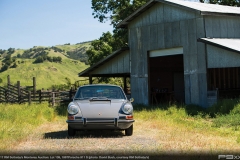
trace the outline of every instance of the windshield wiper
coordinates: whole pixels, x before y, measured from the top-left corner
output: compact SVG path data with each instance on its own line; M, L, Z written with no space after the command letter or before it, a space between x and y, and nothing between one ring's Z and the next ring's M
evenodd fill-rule
M92 97L88 100L91 101L112 101L110 100L106 97Z
M89 99L89 97L84 97L86 98L74 98L74 100L80 100Z

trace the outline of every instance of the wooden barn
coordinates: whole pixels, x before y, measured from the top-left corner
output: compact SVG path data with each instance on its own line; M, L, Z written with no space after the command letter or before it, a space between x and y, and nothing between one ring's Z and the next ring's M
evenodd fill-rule
M129 34L129 41L128 43L129 49L123 51L122 49L114 53L97 64L97 69L93 66L80 73L79 76L112 76L117 75L122 77L126 77L130 76L131 82L131 96L135 99L135 103L146 104L158 103L162 101L166 101L173 100L185 102L187 104L195 104L206 107L217 101L217 98L232 98L239 97L240 93L240 12L240 8L187 1L173 0L151 0L135 12L118 24L118 27L127 29Z

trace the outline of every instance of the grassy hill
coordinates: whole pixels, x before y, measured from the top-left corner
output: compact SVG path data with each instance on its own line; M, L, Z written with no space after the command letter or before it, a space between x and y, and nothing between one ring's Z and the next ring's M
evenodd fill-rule
M72 84L76 81L86 79L78 77L78 73L87 68L89 66L82 62L81 57L76 58L81 50L81 55L85 56L86 49L90 46L90 42L72 45L59 45L51 47L35 47L31 49L28 53L30 55L24 54L30 57L28 58L21 58L21 54L22 56L26 50L18 49L14 51L11 55L13 58L17 66L15 69L10 67L6 70L0 73L0 77L2 80L1 87L7 83L7 76L10 75L11 83L16 84L19 80L22 86L31 86L33 77L37 77L36 78L37 89L42 89L42 88L46 89L51 88L52 85L59 85L67 83L66 78L69 78ZM45 48L46 52L47 52L47 56L54 57L61 57L62 63L56 62L50 62L46 60L42 63L33 63L38 56L38 52L31 51L35 48ZM0 68L4 63L4 58L3 53L0 60ZM60 52L55 50L56 48L60 49ZM72 55L68 55L69 52Z

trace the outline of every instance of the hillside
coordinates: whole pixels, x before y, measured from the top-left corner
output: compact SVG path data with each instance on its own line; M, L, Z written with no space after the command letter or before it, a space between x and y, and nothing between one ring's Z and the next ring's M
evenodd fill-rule
M2 82L0 85L1 87L7 83L7 76L10 75L11 83L16 84L19 80L22 86L32 86L32 78L36 76L37 89L47 89L52 87L52 85L62 85L67 83L66 78L69 78L72 84L76 81L86 79L78 77L78 73L87 68L89 66L84 62L87 62L87 57L85 53L89 47L91 42L86 42L88 43L83 43L71 45L67 44L63 45L58 45L50 47L45 47L35 46L32 48L25 50L19 49L15 50L10 53L6 50L1 52L0 62L0 66L2 66L10 64L6 70L2 70L0 74L0 79ZM42 57L49 58L51 59L45 59L41 62L36 62L36 60ZM53 61L58 57L60 57L60 61ZM11 56L9 59L10 54Z

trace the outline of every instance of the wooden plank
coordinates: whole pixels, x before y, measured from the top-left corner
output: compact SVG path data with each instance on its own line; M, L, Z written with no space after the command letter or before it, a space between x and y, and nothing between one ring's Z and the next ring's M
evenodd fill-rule
M150 19L150 14L148 13L150 13L148 9L147 11L146 11L143 13L142 14L140 17L141 17L142 25L143 26L149 25Z
M188 20L188 29L187 27L188 31L188 42L191 42L191 45L187 44L189 45L186 46L189 51L188 55L189 54L195 54L196 56L197 52L197 49L196 51L197 45L197 35L196 37L197 32L196 29L197 31L196 26L196 20L194 19L192 20ZM194 70L197 67L193 67ZM196 62L195 64L197 65Z
M214 89L216 89L216 72L214 67L213 69L213 81Z
M173 23L164 23L164 36L165 48L172 48L172 25L171 24Z
M142 48L143 49L139 51L140 55L139 56L139 77L146 77L148 73L147 64L147 51L151 49L152 48L149 48L153 46L149 46L147 42L148 42L150 38L149 27L150 26L145 26L147 27L142 27L141 31L142 33L141 43L143 44Z
M157 23L157 16L158 10L158 6L155 5L150 8L149 9L149 24L153 25Z
M223 89L226 89L226 77L225 70L227 69L223 68Z
M208 84L207 82L208 86L208 90L211 90L211 69L209 69L207 70L207 74L208 82L207 80Z
M214 17L215 18L211 17L212 19L212 24L211 22L212 28L212 36L213 38L218 37L219 37L219 35L221 32L221 23L219 19L220 18ZM219 27L216 27L217 26Z
M148 46L149 46L148 50L157 50L158 48L158 38L161 38L159 37L158 36L158 27L157 25L153 25L149 27L150 30L149 35L150 33L149 38L150 39L146 42L149 42Z
M132 28L134 29L130 29L130 34L131 36L129 37L130 47L131 45L130 49L131 55L130 53L131 65L131 74L132 76L136 76L138 72L137 68L138 64L138 45L140 46L142 45L138 43L140 43L141 33L139 30L139 28ZM133 64L135 65L132 65Z
M220 17L216 17L214 18L219 18L220 19L220 23L218 27L220 28L220 31L218 39L219 38L224 38L228 37L228 28L227 24L228 26L227 22L228 24L226 17L222 17L218 16Z
M156 14L157 14L156 18L157 18L156 22L157 24L162 23L163 23L164 19L164 13L163 15L164 9L164 5L162 3L158 3L156 4L157 10Z
M168 5L164 4L164 9L163 13L164 17L164 22L167 23L165 22L170 22L172 18L172 7Z
M123 54L125 54L124 59L124 73L130 73L130 63L131 63L130 59L130 55L129 51L125 51L127 52Z
M239 88L239 68L237 66L236 71L236 83L237 81L236 87Z
M165 44L164 37L165 34L164 29L164 25L162 24L158 24L157 27L157 38L158 36L157 41L158 39L157 44L157 48L160 49L165 48Z
M205 16L205 27L206 37L213 37L213 36L212 27L213 29L212 22L212 18L209 16Z
M235 73L235 68L236 67L232 68L232 73L233 77L232 82L232 88L236 88L236 84Z
M180 23L178 22L173 22L172 25L172 29L171 27L172 31L171 30L172 34L172 38L171 36L172 42L172 46L175 47L181 46L181 42L180 44L181 41L180 32L181 34L180 29Z
M228 27L227 34L228 32L228 37L224 37L226 38L230 38L235 37L235 33L236 35L234 27L234 22L230 16L227 20L228 20L227 27Z
M231 88L230 81L231 80L230 77L230 68L227 69L228 75L228 88Z
M220 68L218 68L218 87L216 88L221 89L221 77Z
M117 61L118 63L118 69L117 73L123 73L124 61L124 56L122 55L117 56L119 57L115 57L119 60Z

